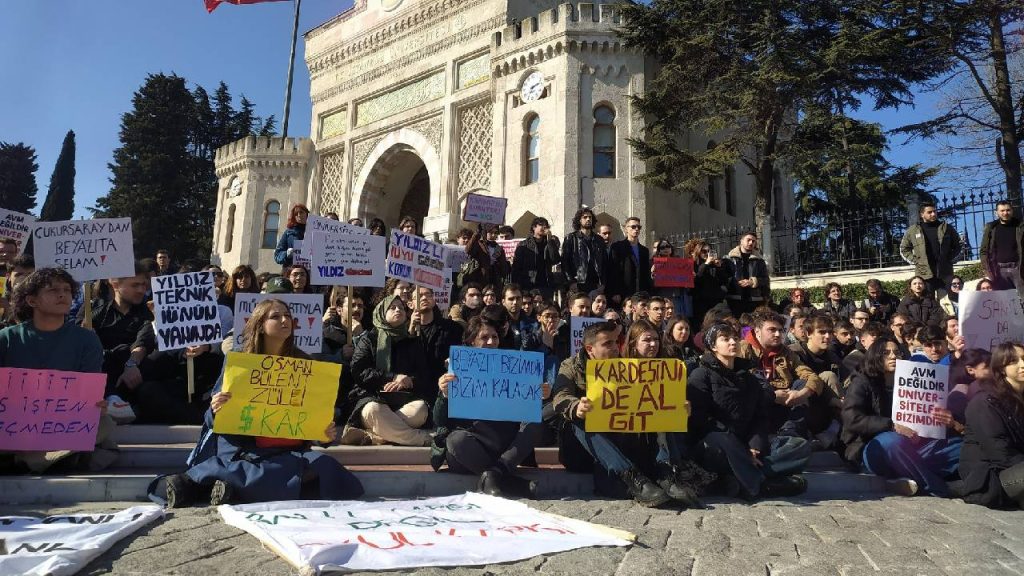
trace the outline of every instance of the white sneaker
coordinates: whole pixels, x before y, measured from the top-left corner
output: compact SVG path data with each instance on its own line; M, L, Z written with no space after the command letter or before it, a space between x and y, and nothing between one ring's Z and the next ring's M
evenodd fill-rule
M107 409L107 414L118 424L128 424L132 422L136 419L136 415L130 404L117 395L112 395L105 398L108 404Z
M904 496L914 496L918 491L918 484L914 480L907 478L899 478L886 480L886 485L887 491L893 494Z

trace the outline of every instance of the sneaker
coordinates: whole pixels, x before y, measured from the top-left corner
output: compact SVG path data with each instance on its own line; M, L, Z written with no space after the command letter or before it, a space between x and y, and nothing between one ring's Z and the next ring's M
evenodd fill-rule
M908 478L899 478L886 480L886 488L889 493L904 496L913 496L917 493L919 488L917 482Z
M620 477L625 484L630 496L639 504L646 507L657 507L663 505L672 499L666 492L636 469L629 469L621 473Z
M691 460L683 458L679 464L675 466L676 479L690 486L696 491L698 495L704 494L706 489L717 480L718 476L716 473L707 470Z
M211 492L210 499L210 506L218 506L222 504L229 504L233 503L234 497L234 489L228 484L221 480L218 480L214 482Z
M348 425L345 425L339 440L340 444L345 445L364 446L372 444L371 438L365 430Z
M136 419L136 415L130 404L117 395L111 395L106 398L107 404L107 413L118 425L128 424L132 422Z
M182 473L165 477L167 508L177 508L191 505L195 500L198 485L187 475Z
M477 487L477 491L487 495L499 497L503 496L501 486L502 474L495 470L487 470L481 474Z
M676 467L666 462L661 462L657 464L657 470L655 481L671 499L681 503L685 506L699 508L703 507L695 490L682 480Z
M761 489L761 495L768 497L791 497L799 495L805 492L807 488L807 481L802 475L796 474L792 475L766 479L762 484Z
M502 492L509 497L520 498L536 499L537 491L537 482L512 474L507 474L500 477L499 484Z

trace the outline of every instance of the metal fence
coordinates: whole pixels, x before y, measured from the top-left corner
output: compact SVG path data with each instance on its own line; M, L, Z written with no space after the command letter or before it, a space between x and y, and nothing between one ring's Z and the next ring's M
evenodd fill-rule
M770 256L774 276L786 276L892 267L906 265L899 251L899 246L909 224L918 220L918 203L910 199L905 207L885 208L865 208L859 211L837 212L779 220L774 223L771 230L772 249ZM940 219L953 225L962 238L964 248L960 260L978 260L982 233L986 223L992 220L996 203L1004 197L1001 189L987 188L935 195ZM748 228L727 227L717 229L662 235L677 247L677 254L684 243L691 238L702 238L723 256L738 244L739 238Z

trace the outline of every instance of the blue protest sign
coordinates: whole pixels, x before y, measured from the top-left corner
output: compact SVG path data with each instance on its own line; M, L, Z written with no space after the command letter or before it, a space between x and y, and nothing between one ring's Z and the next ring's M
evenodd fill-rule
M450 348L449 369L458 378L448 385L448 417L479 420L522 422L541 422L542 386L544 370L544 358L542 353L454 346Z

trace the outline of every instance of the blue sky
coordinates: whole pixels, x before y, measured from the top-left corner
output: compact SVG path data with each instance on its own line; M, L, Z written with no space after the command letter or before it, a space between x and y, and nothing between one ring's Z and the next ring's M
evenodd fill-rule
M76 218L88 215L87 208L110 189L108 164L117 145L121 115L130 109L131 98L148 73L175 73L212 91L222 79L236 98L243 93L255 103L260 116L282 115L293 7L292 2L272 2L245 6L223 5L208 15L201 0L0 0L0 80L0 141L23 142L35 147L38 157L38 209L42 204L65 132L74 129L77 139ZM310 127L309 82L299 38L289 135L308 136ZM352 0L303 0L300 34L350 7ZM897 164L940 163L933 143L902 146L896 138L889 158ZM890 127L926 116L933 111L927 102L918 108L874 113L863 109L858 115Z

